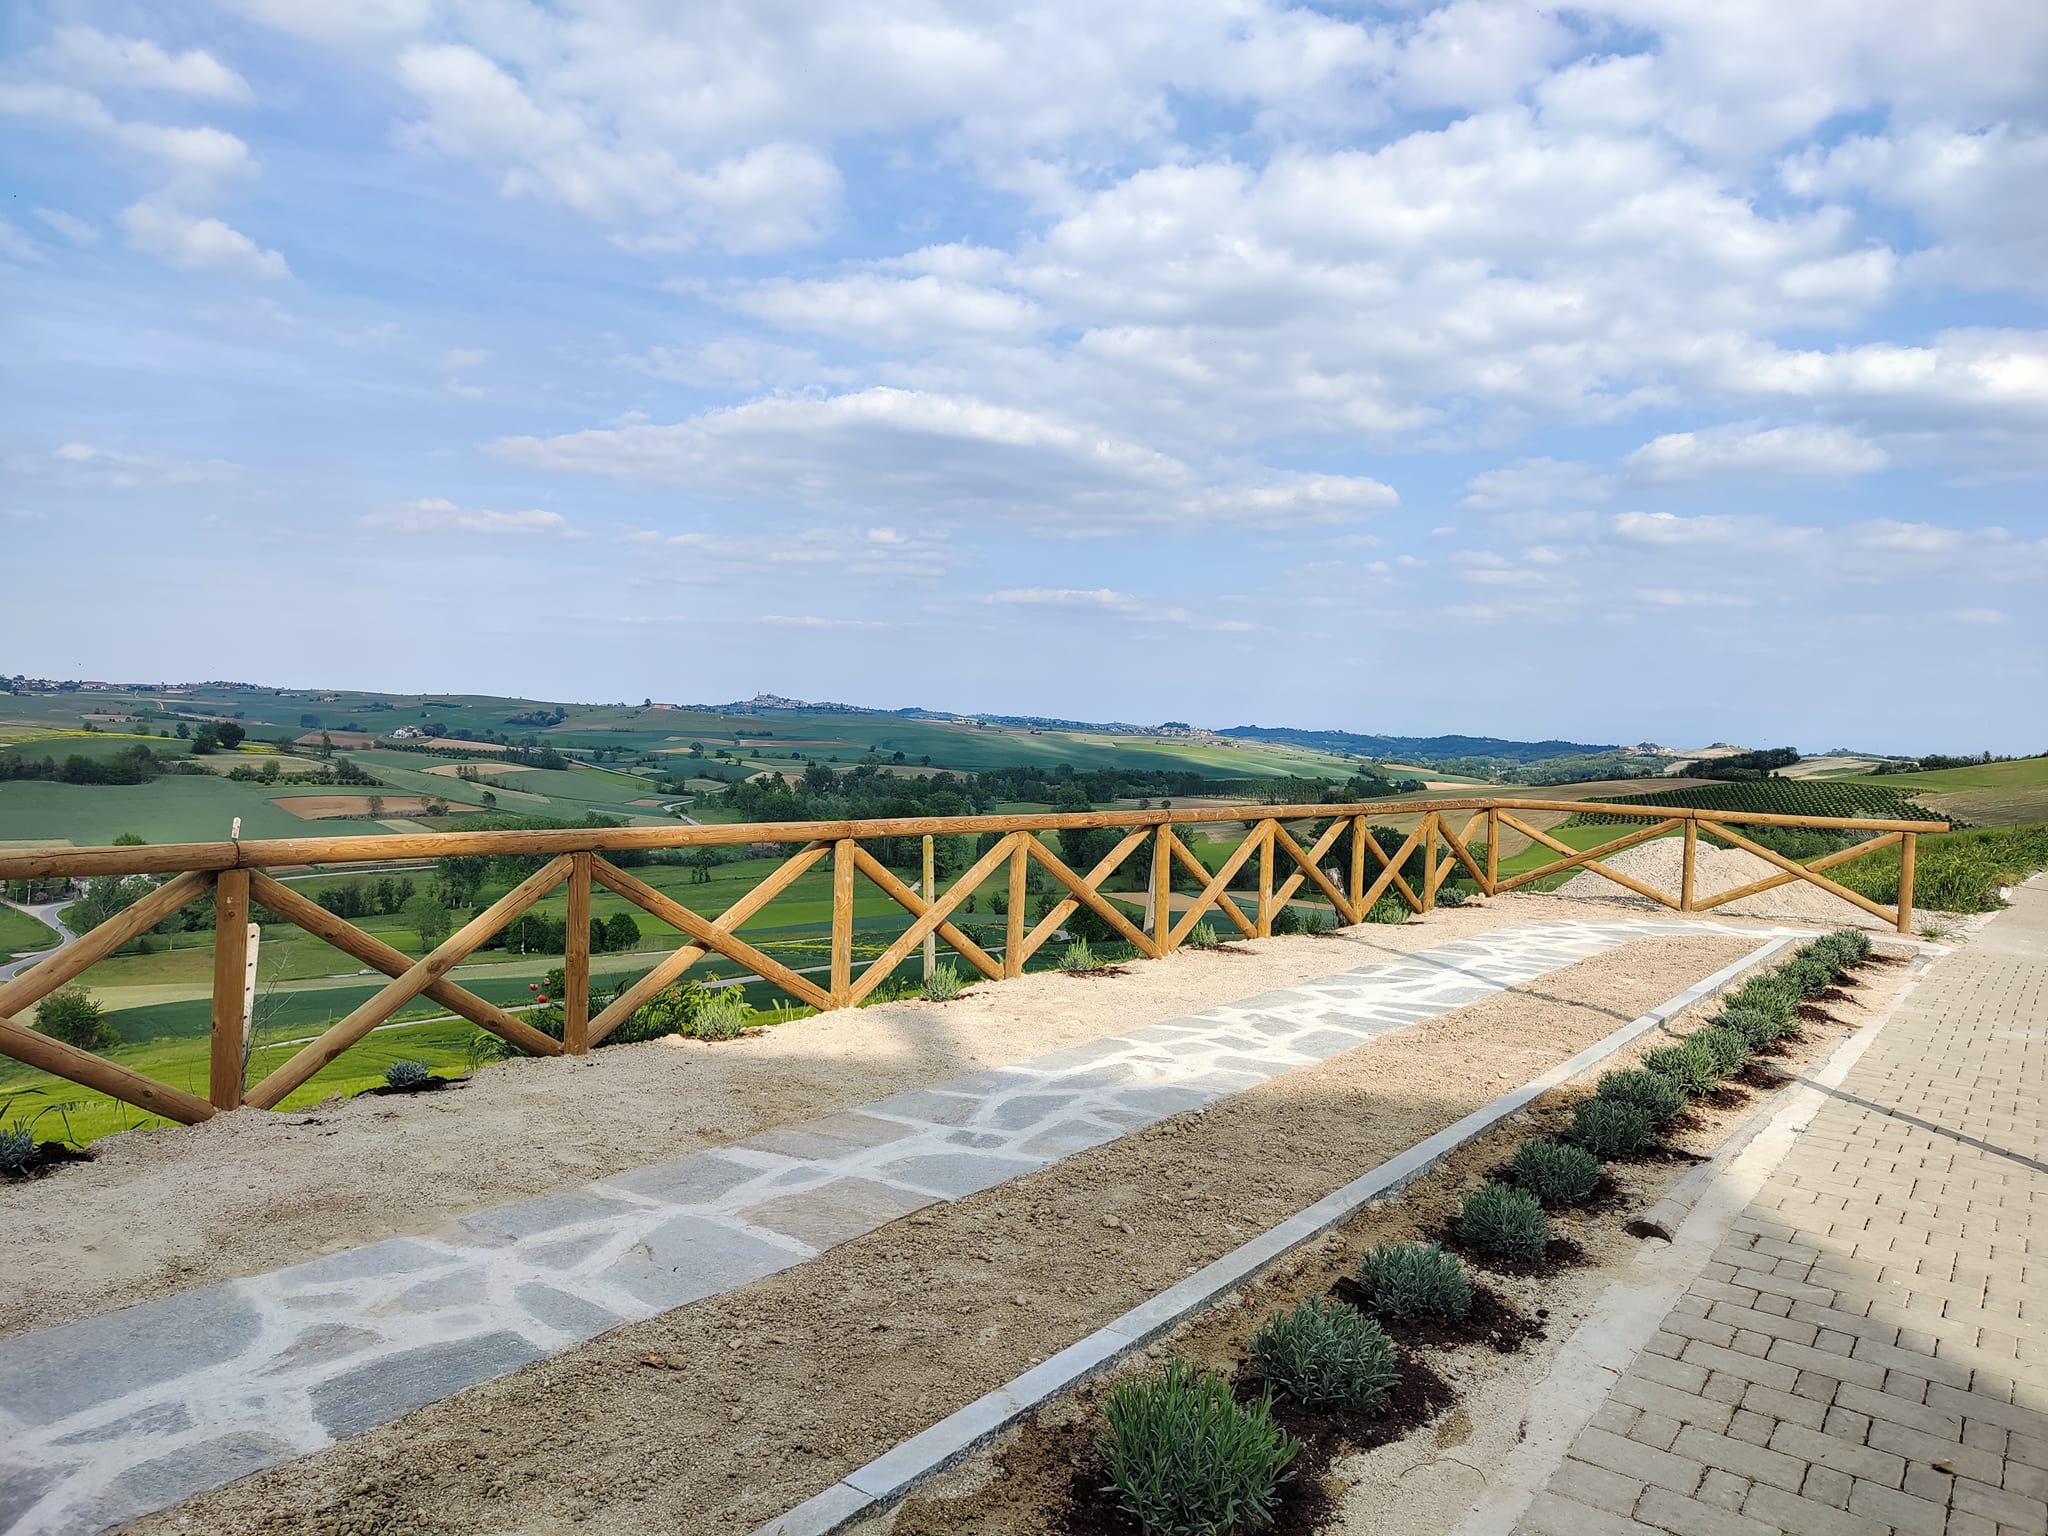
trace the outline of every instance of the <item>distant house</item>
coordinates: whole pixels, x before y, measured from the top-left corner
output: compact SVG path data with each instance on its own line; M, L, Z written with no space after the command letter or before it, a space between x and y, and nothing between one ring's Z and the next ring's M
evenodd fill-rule
M427 735L426 731L415 725L405 725L397 728L390 733L393 739L424 739Z

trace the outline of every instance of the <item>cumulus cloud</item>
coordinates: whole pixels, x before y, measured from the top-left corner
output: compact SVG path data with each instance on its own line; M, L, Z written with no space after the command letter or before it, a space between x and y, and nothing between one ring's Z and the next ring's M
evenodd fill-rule
M479 508L465 508L445 498L421 498L366 515L363 521L372 528L392 532L421 535L466 535L504 537L571 536L574 532L558 513L537 509L503 512Z
M1883 449L1846 429L1810 425L1762 428L1733 425L1703 431L1663 434L1625 456L1622 467L1640 479L1657 483L1694 483L1736 477L1778 480L1862 475L1886 468L1890 460Z
M64 72L100 86L118 89L153 90L224 102L246 103L254 98L244 78L203 49L189 49L173 54L152 40L106 34L91 26L71 26L59 29L49 49L50 63Z
M1208 524L1261 523L1280 513L1302 522L1347 522L1395 501L1391 488L1364 477L1228 468L1209 478L1178 458L1058 418L966 397L881 387L834 396L764 399L675 422L590 430L547 438L513 437L492 444L497 455L533 467L688 487L710 495L843 510L887 507L940 517L992 516L1071 534L1105 533L1146 526L1193 532Z
M246 235L216 218L193 215L165 201L144 199L123 210L119 219L132 247L156 255L170 265L187 270L216 270L274 281L288 276L290 271L281 253L261 247Z
M15 465L32 474L48 474L65 483L124 489L218 484L234 480L244 472L241 465L220 459L188 460L158 454L115 448L83 441L68 441L55 449L47 465Z

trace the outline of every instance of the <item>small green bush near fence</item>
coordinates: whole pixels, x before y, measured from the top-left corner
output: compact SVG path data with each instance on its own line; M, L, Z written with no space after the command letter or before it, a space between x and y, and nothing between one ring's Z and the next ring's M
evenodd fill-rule
M1310 1298L1269 1318L1252 1340L1251 1354L1262 1381L1280 1395L1313 1410L1365 1414L1379 1411L1398 1382L1395 1348L1383 1329L1347 1303L1326 1298Z

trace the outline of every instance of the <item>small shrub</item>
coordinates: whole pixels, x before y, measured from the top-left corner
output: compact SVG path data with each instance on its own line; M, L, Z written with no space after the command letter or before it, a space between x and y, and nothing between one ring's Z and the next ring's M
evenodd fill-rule
M34 1164L37 1144L33 1130L25 1125L0 1126L0 1174L9 1177L21 1177L28 1173Z
M1601 1175L1599 1161L1583 1148L1542 1138L1528 1138L1517 1146L1511 1165L1518 1186L1547 1208L1566 1207L1584 1199L1597 1185Z
M1252 1340L1252 1357L1264 1382L1282 1395L1310 1409L1366 1414L1381 1408L1398 1381L1394 1348L1385 1331L1349 1304L1322 1298L1311 1298L1269 1318Z
M1689 1097L1696 1097L1711 1091L1718 1081L1713 1055L1708 1049L1689 1038L1675 1045L1655 1048L1644 1053L1643 1062L1646 1069L1667 1077Z
M1386 1316L1400 1318L1423 1316L1456 1320L1468 1315L1472 1301L1470 1284L1458 1260L1433 1243L1377 1244L1361 1261L1359 1281L1375 1307Z
M432 1080L432 1073L427 1063L414 1059L402 1059L389 1063L384 1070L383 1076L386 1085L396 1090L415 1090Z
M1861 929L1846 928L1835 931L1826 937L1834 941L1851 966L1867 962L1873 951L1873 942L1869 934Z
M698 1009L690 1032L699 1040L722 1041L738 1037L746 1027L751 1013L742 989L735 985L709 992Z
M1802 953L1778 967L1778 975L1797 992L1801 1001L1817 997L1833 986L1837 974L1832 961L1824 955Z
M1435 902L1439 908L1454 908L1462 906L1473 895L1457 885L1446 884L1436 893Z
M469 1040L466 1053L470 1070L473 1074L488 1065L523 1056L528 1054L515 1044L493 1033L478 1029Z
M1218 932L1213 922L1205 918L1195 923L1184 941L1185 947L1197 949L1211 949L1217 947L1220 942Z
M1319 907L1312 907L1300 914L1300 930L1302 934L1312 936L1330 931L1334 925L1334 916Z
M1631 1155L1650 1143L1655 1135L1650 1114L1638 1105L1596 1097L1579 1104L1574 1114L1570 1138L1597 1158L1608 1160Z
M1398 896L1386 895L1378 899L1364 916L1367 922L1398 925L1406 922L1411 915L1410 909Z
M1279 1487L1301 1444L1271 1419L1269 1399L1239 1406L1226 1379L1176 1358L1160 1377L1124 1383L1111 1392L1104 1408L1110 1429L1098 1445L1106 1465L1109 1493L1146 1536L1223 1536L1268 1525L1273 1518Z
M1797 987L1774 971L1750 977L1742 987L1725 999L1725 1006L1752 1008L1779 1019L1789 1019L1802 999Z
M951 961L944 961L935 966L931 975L924 980L918 995L924 1000L934 1002L946 1002L959 997L966 989L966 983L957 966Z
M1486 1257L1534 1263L1542 1258L1549 1242L1548 1222L1538 1198L1522 1189L1500 1184L1490 1184L1463 1197L1460 1219L1460 1234L1473 1249Z
M1687 1095L1671 1078L1653 1071L1640 1069L1629 1071L1611 1071L1603 1074L1598 1083L1597 1092L1600 1098L1633 1106L1642 1110L1649 1116L1654 1127L1660 1128L1670 1123L1686 1107Z
M1068 945L1061 958L1060 968L1067 971L1089 971L1099 968L1100 963L1086 939L1076 939Z
M1300 934L1302 926L1301 913L1289 903L1282 903L1272 912L1270 930L1273 936L1287 936Z
M1716 1021L1718 1026L1738 1032L1752 1051L1759 1050L1782 1038L1784 1030L1791 1020L1778 1020L1758 1009L1743 1007L1730 1007L1723 1010Z
M1736 1029L1718 1025L1699 1030L1688 1038L1688 1044L1697 1046L1709 1055L1716 1077L1727 1077L1740 1071L1750 1057L1751 1049L1744 1035Z

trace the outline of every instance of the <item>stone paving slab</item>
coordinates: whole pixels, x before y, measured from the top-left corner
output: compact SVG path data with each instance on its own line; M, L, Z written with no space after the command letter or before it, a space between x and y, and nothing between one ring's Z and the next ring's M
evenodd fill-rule
M923 1207L1019 1177L1103 1143L1640 938L1734 933L1713 921L1675 918L1558 922L1501 930L931 1086L565 1191L470 1215L433 1238L391 1239L270 1273L205 1287L74 1324L0 1339L0 1531L47 1536L100 1530L261 1468L292 1459L611 1329L746 1284ZM1801 930L1743 929L1760 940Z
M2036 880L1968 946L1933 966L1814 1115L1515 1526L1516 1533L1668 1532L1832 1536L2044 1536L2048 1531L2048 1027L2048 885Z

